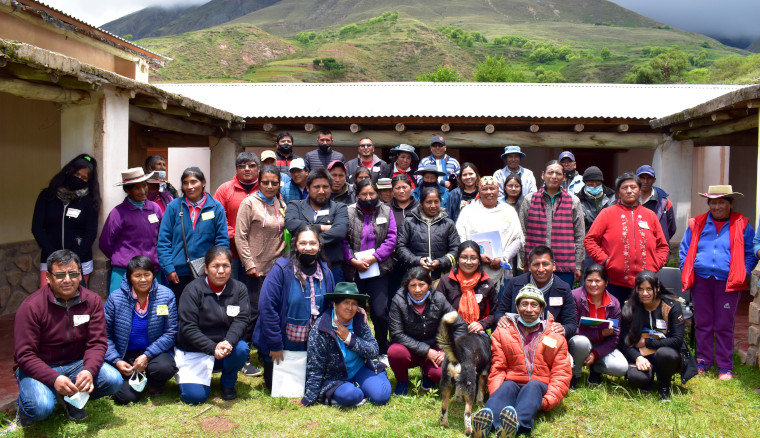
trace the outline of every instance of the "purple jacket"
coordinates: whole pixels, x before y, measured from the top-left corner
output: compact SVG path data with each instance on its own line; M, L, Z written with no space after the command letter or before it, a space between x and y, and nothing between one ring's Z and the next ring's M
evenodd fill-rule
M618 344L620 336L620 328L616 329L613 335L606 337L601 337L601 329L592 327L580 326L580 317L590 317L589 305L586 292L584 287L580 287L572 291L573 298L575 302L578 327L576 334L586 336L592 343L592 352L597 359L601 358L614 351ZM610 298L610 304L605 307L605 319L614 319L621 320L621 307L619 301L606 291L604 292Z
M157 255L157 239L161 219L163 215L160 208L156 203L146 200L143 210L138 209L125 197L124 201L113 209L109 214L103 227L99 241L100 250L111 260L112 267L126 268L132 257L139 255L145 255L153 261L156 271L160 268Z

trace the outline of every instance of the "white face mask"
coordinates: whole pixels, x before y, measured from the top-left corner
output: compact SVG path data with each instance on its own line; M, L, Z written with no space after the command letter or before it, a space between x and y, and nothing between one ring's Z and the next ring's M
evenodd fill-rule
M158 170L160 171L155 171L154 176L154 178L161 179L165 179L166 177L166 171Z
M89 399L90 395L86 392L79 392L74 395L69 397L70 396L64 396L63 399L67 402L73 406L78 409L83 409Z
M147 379L144 373L136 373L134 371L129 381L129 385L137 392L142 392L147 384Z

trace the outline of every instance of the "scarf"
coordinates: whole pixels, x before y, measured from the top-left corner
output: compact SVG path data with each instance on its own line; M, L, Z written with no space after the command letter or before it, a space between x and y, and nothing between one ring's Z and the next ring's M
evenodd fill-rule
M323 279L323 274L319 264L320 263L316 263L316 272L312 275L306 275L304 272L300 271L294 266L294 275L301 285L304 297L310 299L310 309L311 316L310 321L310 325L312 325L320 313L319 308L316 303L316 287L315 282L321 282ZM306 292L307 282L309 289L309 296L306 296Z
M461 291L461 296L458 310L460 315L467 324L479 321L480 311L478 303L475 294L474 288L481 279L481 275L480 271L477 271L468 278L465 277L460 269L456 269L455 279L459 282Z
M526 229L526 236L525 253L528 254L534 247L545 244L547 229L551 229L551 239L550 246L553 251L558 272L573 272L575 267L575 256L574 235L572 215L572 198L565 189L560 189L559 197L556 202L556 209L552 216L551 225L548 224L544 197L545 189L541 188L538 192L533 194L529 208Z
M141 305L139 302L138 296L134 290L132 290L132 297L136 300L135 305L135 312L139 315L145 315L148 311L148 307L150 298L149 297L150 295L147 296L145 302Z
M64 204L68 204L77 199L85 197L89 194L89 188L85 188L80 190L73 191L69 190L64 187L58 187L56 194L57 198Z

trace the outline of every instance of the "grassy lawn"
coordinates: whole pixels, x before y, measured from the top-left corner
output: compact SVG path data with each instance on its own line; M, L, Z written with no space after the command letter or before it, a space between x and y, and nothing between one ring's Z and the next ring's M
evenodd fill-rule
M162 396L125 407L115 405L109 400L101 399L87 404L90 419L82 423L67 422L60 408L51 418L24 431L0 432L8 437L65 436L100 436L104 437L153 436L160 437L191 436L335 436L342 437L409 436L450 437L463 436L463 403L454 403L450 415L451 428L439 427L440 398L437 393L423 394L412 389L409 397L393 397L387 406L366 405L355 409L344 409L322 406L303 408L286 399L272 399L265 393L263 379L241 376L237 386L239 398L231 403L221 400L218 389L220 383L215 375L210 401L203 405L191 406L179 402L177 385L170 381ZM656 391L648 393L634 389L623 379L605 379L601 387L588 387L581 383L576 391L569 393L560 406L551 412L539 414L534 429L534 437L682 437L755 437L760 429L760 396L754 392L760 384L760 370L736 365L734 381L720 382L714 370L692 380L684 386L674 385L671 403L659 403ZM412 373L412 381L419 380L419 371Z

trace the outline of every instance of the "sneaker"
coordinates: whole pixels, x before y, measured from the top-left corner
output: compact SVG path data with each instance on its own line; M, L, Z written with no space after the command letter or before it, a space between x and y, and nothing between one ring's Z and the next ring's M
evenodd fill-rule
M732 380L733 378L732 370L719 369L719 380L724 381Z
M398 382L394 391L394 394L398 396L407 396L408 394L408 387L409 383L408 381L404 382L399 381L401 382Z
M430 391L434 386L434 382L429 378L423 375L421 385L421 389L425 391Z
M667 387L660 387L659 390L660 401L663 402L669 402L670 400L671 395L670 386L665 386Z
M518 428L518 420L516 410L511 406L504 407L499 415L499 419L501 424L497 431L497 438L511 438L515 436Z
M70 420L77 421L82 421L88 418L88 415L85 409L80 409L75 407L69 403L64 401L63 404L66 415Z
M221 395L222 399L227 401L236 399L237 397L237 392L235 388L236 387L228 388L224 386L221 386Z
M383 363L386 367L390 367L388 356L387 354L381 354L378 358L379 362Z
M706 363L707 362L703 359L696 359L698 371L698 375L700 375L707 371L709 368Z
M493 414L490 408L482 408L472 417L473 431L473 438L486 438L491 429L493 422Z
M22 413L20 409L17 410L15 421L15 427L11 431L32 426L34 422L32 418Z
M601 385L602 381L601 373L596 372L592 370L591 370L588 375L586 383L589 385L596 386Z
M262 371L256 367L251 364L250 362L246 362L246 363L241 370L241 373L246 375L248 376L255 377L260 376L262 375Z
M577 387L578 382L580 377L572 376L569 386L569 390L570 390L574 391Z

